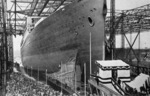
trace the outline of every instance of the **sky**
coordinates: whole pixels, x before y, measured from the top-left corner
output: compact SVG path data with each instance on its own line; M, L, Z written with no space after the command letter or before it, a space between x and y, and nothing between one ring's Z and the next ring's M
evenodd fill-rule
M21 60L20 55L21 57L20 52L20 45L22 37L23 36L15 36L17 37L13 37L13 42L14 46L13 51L14 49L14 62L22 63L21 62Z
M116 8L114 9L119 10L126 10L131 9L142 6L148 4L150 4L150 0L116 0L115 3L116 1L115 6ZM20 56L20 44L22 37L23 36L17 36L13 38L14 44L14 61L18 61L16 62L21 63ZM110 0L107 0L107 8L110 9ZM10 9L10 4L11 6L10 0L8 0L9 3L8 4L9 8L7 9Z
M115 0L115 6L116 8L114 9L119 10L126 10L131 9L142 6L148 4L150 4L150 0ZM112 0L107 0L107 8L110 9L110 1Z

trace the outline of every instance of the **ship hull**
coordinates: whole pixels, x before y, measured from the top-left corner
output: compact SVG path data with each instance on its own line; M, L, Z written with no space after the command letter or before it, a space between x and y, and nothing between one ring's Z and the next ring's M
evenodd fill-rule
M39 69L41 71L46 71L47 69L48 73L58 72L57 71L61 68L59 67L61 63L63 63L64 60L64 63L68 61L70 61L68 60L72 57L75 57L76 56L75 52L76 54L76 50L67 50L69 51L61 52L57 52L45 54L41 54L32 56L28 56L24 57L25 61L24 59L24 65L25 63L24 67L35 69Z
M46 71L49 73L53 73L57 72L61 69L60 66L61 64L65 64L71 60L74 60L76 66L80 66L80 69L73 68L75 69L73 70L81 70L80 78L81 77L80 81L83 81L84 69L84 64L86 64L87 68L86 74L86 78L89 78L90 74L90 58L91 56L92 68L92 72L93 74L97 72L95 64L95 60L100 60L104 59L104 18L106 14L106 4L105 0L78 0L73 3L56 12L44 20L33 29L25 39L23 38L21 50L22 62L24 67L28 69L28 68L32 68L33 70L37 70L45 72Z

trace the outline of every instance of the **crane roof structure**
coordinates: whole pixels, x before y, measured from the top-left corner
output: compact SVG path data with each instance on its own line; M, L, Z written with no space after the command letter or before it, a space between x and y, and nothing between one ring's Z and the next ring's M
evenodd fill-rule
M9 11L8 9L9 16L8 21L12 22L11 25L12 23L12 28L13 28L15 32L16 29L16 33L14 34L23 34L24 32L24 30L26 26L26 18L27 16L42 17L46 17L50 15L56 11L73 2L73 0L11 0L12 4L13 3L10 9Z

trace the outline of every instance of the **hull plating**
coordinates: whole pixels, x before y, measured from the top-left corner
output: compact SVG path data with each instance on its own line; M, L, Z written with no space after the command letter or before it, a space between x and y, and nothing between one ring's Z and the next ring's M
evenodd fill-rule
M59 67L60 63L65 64L65 62L67 62L72 58L76 58L75 63L76 65L80 66L80 69L83 74L83 67L85 62L87 65L87 78L89 77L90 51L90 41L91 43L91 51L92 69L92 73L96 73L97 71L95 66L94 65L95 60L100 60L104 59L104 18L106 7L105 1L103 0L77 0L77 1L56 12L50 16L48 17L38 25L34 29L27 37L23 42L21 50L22 62L25 68L26 67L31 68L31 67L35 70L45 71L47 69L48 72L53 73L59 71ZM90 40L91 37L91 42Z

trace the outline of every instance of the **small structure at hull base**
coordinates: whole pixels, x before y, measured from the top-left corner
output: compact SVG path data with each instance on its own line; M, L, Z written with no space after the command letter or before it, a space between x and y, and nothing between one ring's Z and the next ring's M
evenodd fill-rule
M99 80L104 83L109 83L111 82L111 78L112 78L116 81L121 80L123 82L130 82L130 66L124 62L120 60L107 60L105 61L96 61L96 63L97 63L99 67L99 71L97 75L100 77Z

